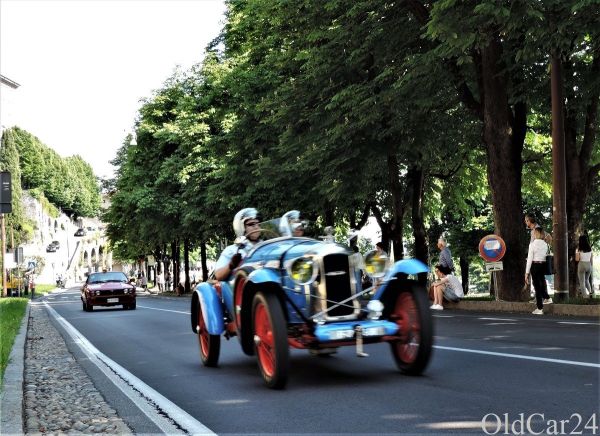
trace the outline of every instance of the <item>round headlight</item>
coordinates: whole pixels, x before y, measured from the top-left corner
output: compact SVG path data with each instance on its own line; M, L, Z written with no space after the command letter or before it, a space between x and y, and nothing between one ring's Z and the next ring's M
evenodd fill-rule
M389 260L388 255L382 254L375 250L374 250L366 254L364 262L365 262L365 270L368 275L374 278L379 278L384 276L388 266Z
M312 283L315 279L317 274L317 270L316 266L311 258L301 257L291 262L288 267L288 272L293 281L300 285L304 285Z

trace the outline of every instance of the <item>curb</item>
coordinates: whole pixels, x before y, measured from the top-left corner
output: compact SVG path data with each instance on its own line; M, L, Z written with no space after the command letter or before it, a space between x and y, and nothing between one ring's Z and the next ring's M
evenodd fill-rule
M27 305L25 314L22 320L20 328L15 340L9 357L9 361L5 371L3 389L1 399L0 433L3 435L19 435L23 434L23 401L24 363L25 345L30 313L31 299Z
M463 300L457 303L451 303L445 302L445 306L449 309L472 311L501 312L510 312L531 313L535 308L535 304L526 302L483 301L467 301ZM600 305L590 305L560 304L555 303L544 305L543 309L545 314L556 315L570 316L593 317L600 318Z

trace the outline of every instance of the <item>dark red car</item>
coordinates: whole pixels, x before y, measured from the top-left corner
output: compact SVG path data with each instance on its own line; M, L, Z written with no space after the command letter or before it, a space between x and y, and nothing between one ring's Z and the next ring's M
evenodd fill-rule
M111 306L122 305L124 309L136 309L136 290L135 286L129 283L127 277L124 273L115 271L109 272L99 272L89 274L84 285L81 290L81 298L83 306L83 310L89 312L93 310L93 306Z

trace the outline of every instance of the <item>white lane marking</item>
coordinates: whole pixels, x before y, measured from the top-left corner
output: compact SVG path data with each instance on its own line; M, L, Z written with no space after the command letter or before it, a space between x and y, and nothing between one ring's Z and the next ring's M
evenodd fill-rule
M61 316L49 305L45 304L48 311L65 329L69 335L90 361L96 365L118 389L122 391L164 434L180 434L185 431L189 434L215 435L212 431L186 412L149 386L94 347L80 332Z
M578 366L591 367L596 368L600 368L600 364L596 363L592 363L548 358L539 357L514 354L503 353L478 350L461 348L442 346L434 345L434 348L445 350L463 352L487 355L520 359L546 362L564 364Z
M161 311L177 313L188 315L191 315L191 312L178 311L176 310L163 309L145 306L139 305L137 307L154 310Z
M599 323L587 322L575 322L561 321L563 322L558 322L559 324L576 325L593 325L597 326L600 325Z
M440 318L453 318L456 316L452 315L433 315L433 317Z
M502 318L483 317L482 317L477 318L480 320L503 321L515 322L518 321L514 319Z
M486 325L490 326L501 325L513 325L518 324L515 322L494 322L490 323L486 323Z

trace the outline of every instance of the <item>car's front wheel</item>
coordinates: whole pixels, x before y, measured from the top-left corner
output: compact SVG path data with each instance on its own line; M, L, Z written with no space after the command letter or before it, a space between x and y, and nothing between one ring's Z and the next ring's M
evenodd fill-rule
M213 367L217 366L220 353L220 335L211 335L208 330L199 300L198 303L198 319L197 330L199 345L201 360L204 366Z
M402 372L412 375L417 375L423 372L430 360L433 340L433 322L429 308L426 292L414 285L409 289L403 289L397 295L389 318L399 326L399 339L390 343L392 353L398 367Z
M287 325L280 302L274 294L258 292L254 297L252 308L252 322L254 345L260 371L265 382L269 388L280 389L284 387L288 379L289 351L287 340Z

